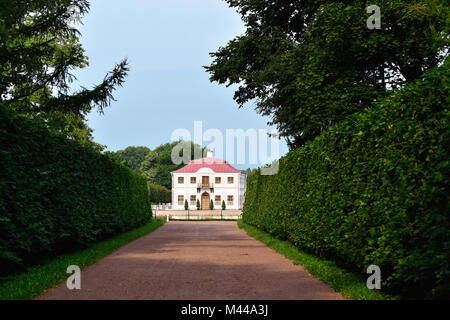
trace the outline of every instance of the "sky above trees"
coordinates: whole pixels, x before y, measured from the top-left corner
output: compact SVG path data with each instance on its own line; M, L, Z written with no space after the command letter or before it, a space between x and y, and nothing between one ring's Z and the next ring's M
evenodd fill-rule
M102 80L106 71L125 56L129 59L130 71L123 88L119 88L114 95L117 101L101 115L94 111L88 116L89 125L94 131L94 137L97 142L107 146L108 150L115 151L131 145L138 146L146 146L153 149L159 145L170 141L171 134L175 129L184 128L193 133L195 120L203 120L203 129L216 128L222 131L224 135L226 129L261 129L268 128L267 123L269 119L255 113L252 103L242 109L238 109L233 97L235 87L228 88L209 82L209 76L202 67L211 63L210 53L245 31L239 15L222 0L201 0L191 1L179 0L157 1L143 1L137 0L125 1L92 1L90 11L83 19L84 24L79 28L82 34L81 40L91 66L76 72L79 82L88 87ZM285 144L282 140L280 156L288 150ZM245 164L237 167L244 169L252 165Z

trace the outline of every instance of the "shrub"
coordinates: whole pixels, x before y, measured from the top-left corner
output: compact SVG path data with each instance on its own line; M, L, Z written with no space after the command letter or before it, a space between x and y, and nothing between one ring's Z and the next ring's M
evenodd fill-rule
M210 201L210 207L209 205L211 211L212 210L214 209L214 204L212 198Z
M243 221L281 238L285 238L301 249L332 259L351 270L363 273L370 264L380 265L382 273L382 287L387 291L414 298L448 298L450 294L450 283L449 154L450 146L449 117L449 81L448 63L427 73L422 80L408 85L377 104L377 108L352 116L323 133L311 143L290 152L280 160L279 174L261 177L259 169L249 175L243 214Z
M187 210L189 209L188 201L186 200L185 199L184 205L184 209Z
M150 195L150 201L153 203L169 203L172 201L171 196L172 198L171 191L165 187L151 184L149 184L148 187Z
M11 114L0 104L0 273L5 274L47 257L79 248L114 234L135 228L147 222L151 217L151 211L148 192L145 179L128 168L119 164L113 159L45 128L41 123Z
M196 204L197 210L200 210L200 203L198 199L197 200Z
M222 200L222 210L226 210L226 205L224 200Z

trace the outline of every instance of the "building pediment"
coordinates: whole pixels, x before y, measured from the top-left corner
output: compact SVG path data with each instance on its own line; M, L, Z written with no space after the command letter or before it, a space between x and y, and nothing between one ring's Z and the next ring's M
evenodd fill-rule
M216 173L210 168L209 168L203 167L205 168L201 168L195 173Z

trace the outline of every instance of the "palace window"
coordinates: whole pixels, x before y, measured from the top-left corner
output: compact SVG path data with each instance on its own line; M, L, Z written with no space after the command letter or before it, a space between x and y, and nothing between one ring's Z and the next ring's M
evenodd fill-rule
M184 177L178 177L178 184L184 184Z
M195 206L196 204L196 195L191 195L190 198L190 204L191 206Z
M221 184L221 177L215 177L215 184Z
M184 205L184 196L182 195L178 195L178 205Z
M228 177L228 182L229 184L233 184L234 182L234 177Z
M233 205L233 195L228 195L227 198L227 205Z
M210 187L209 180L210 182L209 177L210 176L202 176L202 187L206 188Z
M220 195L216 195L215 198L215 204L216 206L221 204L221 196Z
M196 177L191 177L190 179L190 183L193 184L197 183L196 182Z

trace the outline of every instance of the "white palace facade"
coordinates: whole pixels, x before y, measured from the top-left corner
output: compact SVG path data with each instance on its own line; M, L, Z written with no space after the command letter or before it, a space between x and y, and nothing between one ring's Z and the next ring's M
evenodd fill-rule
M189 164L177 170L171 172L172 178L172 210L184 210L185 206L185 200L187 200L190 210L197 210L197 199L200 203L200 209L205 210L210 210L210 201L213 199L214 209L222 209L222 201L225 201L226 209L232 209L239 210L243 207L246 184L246 172L237 169L233 167L225 161L217 158L213 158L212 152L208 152L206 158L192 160Z

